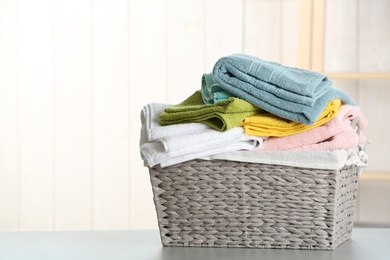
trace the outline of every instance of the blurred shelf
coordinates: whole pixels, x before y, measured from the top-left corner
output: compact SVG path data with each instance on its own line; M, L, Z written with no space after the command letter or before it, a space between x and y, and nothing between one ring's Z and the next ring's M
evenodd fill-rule
M362 80L375 79L390 79L390 72L378 73L372 73L366 72L368 73L362 72L344 72L346 73L340 72L326 72L328 73L324 73L328 78L333 79L347 79L354 80L358 79Z
M358 178L362 181L390 181L390 172L382 171L364 171L362 175Z

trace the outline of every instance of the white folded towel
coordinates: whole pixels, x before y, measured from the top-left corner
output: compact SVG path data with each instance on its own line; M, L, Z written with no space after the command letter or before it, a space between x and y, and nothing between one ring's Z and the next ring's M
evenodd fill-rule
M226 160L244 162L280 165L304 168L321 169L332 169L337 170L342 168L345 166L355 165L359 167L365 167L367 164L367 155L364 150L366 144L347 150L304 150L300 151L292 150L276 150L266 151L262 150L250 151L238 151L227 153L222 153L200 158L206 160Z
M145 162L146 166L151 167L158 164L163 167L194 159L219 153L236 151L241 150L255 150L260 146L263 141L261 137L245 135L242 127L236 127L226 132L221 132L211 129L205 130L205 132L199 133L194 133L179 135L173 138L162 139L156 142L146 143L140 146L141 155Z
M246 162L290 166L296 167L320 169L341 169L346 163L349 152L346 150L336 150L332 151L328 150L312 151L284 151L280 150L270 151L264 151L258 150L256 151L249 151L237 152L223 153L211 156L200 158L207 160L215 160L217 159Z
M145 129L143 130L144 138L141 138L141 144L148 141L150 142L159 140L159 139L171 136L176 136L179 134L192 132L199 131L212 128L204 124L198 123L188 123L182 124L178 127L177 125L173 125L161 126L159 123L159 116L164 110L166 108L172 105L167 104L159 103L151 103L144 106L141 112L141 121L142 125Z
M194 159L219 153L241 150L255 150L261 145L263 138L255 136L245 135L243 127L237 127L225 132L220 132L209 127L201 123L194 123L178 124L166 126L159 125L158 121L159 111L161 111L168 105L154 103L146 105L141 112L141 118L142 126L141 130L140 151L146 167L151 167L159 164L163 167Z

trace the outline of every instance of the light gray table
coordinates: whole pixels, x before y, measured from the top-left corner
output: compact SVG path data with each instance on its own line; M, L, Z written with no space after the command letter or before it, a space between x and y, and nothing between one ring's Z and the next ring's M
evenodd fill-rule
M55 260L59 259L74 260L85 259L98 260L102 259L113 260L181 260L202 259L227 260L234 259L244 260L248 259L275 260L283 259L296 260L322 259L375 260L385 260L390 259L390 228L355 228L351 239L343 244L334 251L281 250L277 249L246 249L224 248L208 248L162 247L158 231L140 231L136 230L126 231L91 231L49 232L0 232L0 260Z

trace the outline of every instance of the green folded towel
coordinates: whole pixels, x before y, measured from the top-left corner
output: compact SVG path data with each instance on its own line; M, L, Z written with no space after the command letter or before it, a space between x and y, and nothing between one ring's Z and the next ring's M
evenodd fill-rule
M245 117L257 114L263 110L242 99L234 97L229 97L228 99L212 104L204 104L202 98L201 91L196 91L195 93L179 104L166 108L163 113L160 114L159 119L161 125L168 125L195 122L203 123L219 131L227 131L238 125L243 121Z

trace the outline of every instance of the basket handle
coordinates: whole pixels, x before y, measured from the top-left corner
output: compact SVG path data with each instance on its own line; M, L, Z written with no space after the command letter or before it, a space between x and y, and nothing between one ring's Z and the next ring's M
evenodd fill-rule
M360 118L356 117L357 118L352 119L351 124L351 126L354 130L355 128L356 133L359 135L360 135L361 129L360 122Z

